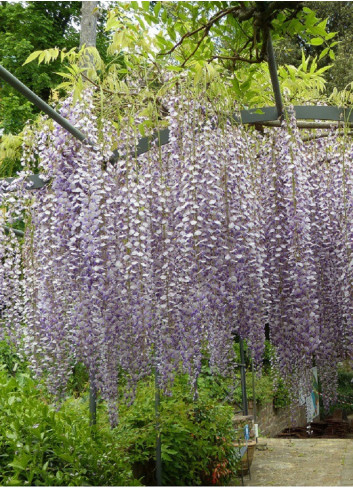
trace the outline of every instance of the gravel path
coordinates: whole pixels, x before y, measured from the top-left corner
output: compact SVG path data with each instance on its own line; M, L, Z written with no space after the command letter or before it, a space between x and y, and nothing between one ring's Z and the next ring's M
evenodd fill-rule
M353 439L291 439L265 438L259 440L259 446L267 445L267 450L256 450L251 468L251 481L248 476L244 476L244 485L249 486L353 486Z

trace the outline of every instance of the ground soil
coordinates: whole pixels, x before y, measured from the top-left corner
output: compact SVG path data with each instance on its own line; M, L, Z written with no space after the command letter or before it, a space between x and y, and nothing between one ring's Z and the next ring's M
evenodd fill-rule
M244 485L249 486L353 486L353 439L349 438L345 439L324 438L316 439L296 439L264 438L259 440L258 447L255 452L250 472L251 480L248 476L244 476Z

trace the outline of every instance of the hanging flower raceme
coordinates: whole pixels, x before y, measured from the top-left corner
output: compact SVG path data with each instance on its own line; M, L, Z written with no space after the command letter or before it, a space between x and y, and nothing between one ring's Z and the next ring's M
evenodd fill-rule
M347 231L351 229L352 217L348 210L353 197L351 189L346 184L347 177L351 171L351 163L345 154L351 151L352 143L346 140L341 141L336 133L332 133L330 137L325 140L320 139L312 141L308 154L311 155L310 177L313 187L313 194L316 207L312 217L312 231L318 279L318 290L320 317L320 345L315 354L315 358L319 371L323 394L324 406L328 407L336 399L338 382L337 369L337 363L350 356L349 348L352 338L351 322L347 318L345 311L351 300L349 289L350 279L349 257L351 245L347 237Z
M269 291L268 318L271 334L271 340L276 348L282 374L287 378L291 378L294 389L299 385L299 379L306 377L306 373L311 366L312 355L318 347L320 340L318 314L317 279L310 224L310 219L313 208L313 203L310 180L308 177L306 151L293 124L289 129L285 126L269 137L266 147L265 161L266 167L265 183L268 187L263 196L266 215L266 272Z
M18 224L23 225L24 209L29 204L25 188L25 175L21 175L15 182L3 180L0 185L0 339L9 341L19 347L21 343L23 334L22 330L23 324L23 296L24 292L22 277L22 245L23 239L21 235L23 232L18 230Z
M50 136L49 144L39 145L41 171L52 180L49 188L37 196L37 202L31 207L32 225L27 231L31 260L26 268L27 291L26 316L26 352L32 359L34 370L40 374L45 370L49 383L55 391L64 386L74 364L79 361L83 362L89 370L91 382L100 388L103 395L113 406L117 396L117 373L120 365L136 377L142 367L138 360L143 358L148 347L141 323L144 312L139 313L138 307L144 307L146 302L139 289L138 279L142 282L141 265L148 266L140 261L146 256L128 241L137 239L132 194L136 191L133 174L130 178L122 167L103 169L112 154L98 139L98 131L91 113L92 109L89 100L71 110L68 102L60 111L76 126L84 125L84 130L90 134L90 145L83 145L71 139L59 125L49 134L41 133L44 141ZM40 346L32 353L33 343ZM105 142L109 149L111 142ZM137 232L143 231L140 225Z
M260 367L264 346L265 323L268 322L281 373L291 383L293 396L298 394L297 386L303 383L314 360L319 369L328 402L334 398L330 383L334 385L337 362L351 355L353 296L352 254L353 190L352 173L353 145L344 148L334 133L330 139L330 150L319 140L307 143L303 142L293 120L276 130L259 135L233 124L201 97L197 100L186 89L182 94L170 93L164 104L168 110L169 143L161 148L154 142L147 153L136 157L137 139L136 126L127 124L118 135L107 122L97 120L89 92L73 107L69 98L60 109L63 116L89 136L88 144L78 143L60 127L47 124L35 137L35 149L24 158L35 159L43 176L50 179L50 185L34 194L19 193L13 204L17 217L27 208L27 222L22 262L23 279L17 280L21 272L19 240L12 233L0 229L0 251L3 265L0 270L2 315L8 337L17 331L23 334L24 350L36 375L44 375L53 392L62 393L75 364L82 361L87 367L91 382L108 402L112 424L116 424L119 372L124 372L129 396L139 379L155 371L161 386L167 386L178 372L187 372L196 393L202 358L206 356L215 372L228 376L234 367L234 339L236 335L246 340L256 365ZM110 163L113 146L119 148L118 162ZM2 205L9 206L9 198L2 193ZM9 219L8 210L1 223Z
M4 226L9 224L4 214L0 214L0 261L1 265L0 270L0 340L7 340L17 343L20 337L19 328L23 317L22 302L22 295L23 293L21 279L21 250L19 240L14 231L10 229L6 226L6 231Z

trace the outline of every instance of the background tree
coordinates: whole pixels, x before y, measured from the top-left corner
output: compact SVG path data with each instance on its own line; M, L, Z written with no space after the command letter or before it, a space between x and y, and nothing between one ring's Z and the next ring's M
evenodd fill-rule
M80 34L81 8L82 4L89 17L100 2L45 2L0 2L0 63L18 78L45 101L49 100L53 89L59 85L61 78L57 73L70 63L61 58L49 59L47 54L43 54L42 63L24 63L33 52L39 53L48 48L55 52L66 53L79 46ZM12 176L20 166L19 161L22 140L20 134L26 122L37 117L38 109L9 85L0 80L0 155L0 176ZM109 42L105 29L106 8L101 8L102 15L98 17L97 11L93 17L94 23L92 32L95 39L90 41L86 34L90 22L84 22L83 35L81 42L90 45L96 45L103 58L108 61L107 49ZM64 95L64 89L56 92L55 97ZM87 8L87 4L94 4L92 8ZM84 12L84 20L88 16Z
M82 3L81 23L80 34L80 49L83 45L90 46L96 46L97 29L97 13L98 1L87 1Z
M337 32L335 39L338 43L335 49L335 61L332 65L331 69L327 72L327 90L330 94L336 86L338 91L344 89L349 83L353 82L353 51L352 47L353 41L353 3L349 1L343 2L320 2L308 2L308 6L314 10L320 18L328 18L327 27L328 31L333 32Z
M33 64L22 66L27 57L34 51L54 47L70 49L78 44L79 35L73 23L79 21L81 2L43 2L22 3L0 2L0 63L43 99L48 101L51 89L59 83L60 77L55 74L60 65L59 61L52 65L43 64L39 65ZM37 109L7 84L0 81L0 127L6 133L18 133L28 119L33 118Z
M334 40L336 44L330 57L327 56L319 61L319 67L331 65L330 70L326 73L327 85L327 93L330 94L335 88L339 91L343 90L347 85L353 81L353 52L352 48L353 36L353 3L349 1L326 2L320 1L311 1L307 2L303 2L305 8L309 8L314 12L316 16L322 19L327 19L326 28L329 33L336 33ZM322 44L312 45L304 43L299 34L286 38L276 45L276 52L278 63L281 64L289 63L296 66L300 65L303 49L306 56L319 57L322 50Z

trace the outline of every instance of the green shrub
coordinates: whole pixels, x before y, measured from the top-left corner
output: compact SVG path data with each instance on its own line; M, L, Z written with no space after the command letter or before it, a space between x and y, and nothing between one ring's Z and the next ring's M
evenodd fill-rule
M35 384L28 373L21 373L10 377L4 368L0 372L0 485L42 486L123 485L135 485L139 482L133 478L126 455L118 446L111 430L107 428L91 430L88 423L87 403L80 399L71 399L62 405L61 410L55 410Z
M338 380L337 399L335 403L330 408L327 414L331 414L336 409L342 409L346 415L353 414L353 371L349 365L342 365L338 370ZM320 407L325 413L323 405L322 399L320 399Z
M273 402L274 408L282 408L290 405L290 400L288 391L285 386L283 381L279 376L278 372L275 373L272 366L272 360L275 354L274 348L270 342L271 341L265 340L265 349L261 375L255 373L255 393L256 403L259 405L264 405ZM246 376L247 396L248 400L253 400L253 378L251 370L251 363L246 342L244 342L245 358L246 367L247 371ZM238 385L234 391L234 399L237 404L241 406L242 400L242 394L240 380ZM239 344L235 343L235 351L238 362L240 362ZM228 381L222 381L222 386L224 387ZM274 375L278 380L274 383ZM240 379L240 372L238 376Z
M233 412L233 407L210 400L207 390L200 388L198 401L194 402L188 386L184 377L180 377L174 383L172 396L162 395L160 408L163 476L163 485L183 485L222 484L231 478L237 466L237 452L233 445L236 435L232 422ZM121 409L119 426L114 430L121 446L124 444L133 464L135 476L141 478L142 483L149 485L155 485L155 448L156 444L154 387L152 380L150 384L141 384L138 390L136 399L132 406Z
M273 405L276 408L283 408L289 406L291 402L290 400L290 396L287 388L286 388L284 383L282 379L280 379L274 392Z
M2 366L6 369L9 374L13 375L17 372L24 372L27 368L27 363L19 357L15 350L13 346L11 346L7 341L3 340L0 343L0 366Z
M155 485L155 460L156 430L154 384L152 380L140 382L135 400L132 405L122 404L120 410L120 422L114 430L110 429L105 403L98 403L98 427L89 428L87 381L84 369L78 368L71 385L72 395L57 409L53 406L51 397L38 387L27 370L16 372L14 356L4 347L4 353L0 358L2 363L7 362L0 369L0 485L43 486L77 486L88 485L111 486L147 484ZM218 384L213 393L210 378L204 383L200 381L199 398L195 403L185 375L177 378L172 390L172 396L162 395L160 410L163 474L163 485L186 485L223 484L233 476L237 466L237 452L232 442L237 438L232 422L234 407L219 400L223 386Z
M87 369L83 363L76 363L73 368L73 373L70 378L67 387L67 392L75 397L78 397L84 393L88 389L89 385L89 377Z

